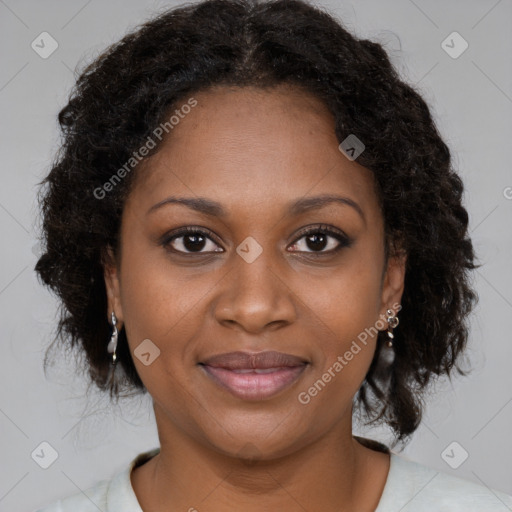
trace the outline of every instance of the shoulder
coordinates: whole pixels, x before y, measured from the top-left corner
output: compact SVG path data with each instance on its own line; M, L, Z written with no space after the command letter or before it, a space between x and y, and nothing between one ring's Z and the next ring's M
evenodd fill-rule
M35 512L85 512L101 510L106 512L107 508L107 496L110 485L113 480L104 480L98 483L89 489L81 493L66 497L44 508L38 510Z
M158 453L159 448L139 454L129 465L119 472L110 480L103 480L97 483L92 487L82 492L62 499L46 507L37 510L36 512L98 512L99 509L103 512L142 512L135 494L131 485L130 475L133 468L145 462Z
M388 478L376 512L394 512L398 509L404 512L430 512L434 509L439 512L506 512L512 509L512 496L480 484L444 473L408 459L404 456L391 452L391 463Z

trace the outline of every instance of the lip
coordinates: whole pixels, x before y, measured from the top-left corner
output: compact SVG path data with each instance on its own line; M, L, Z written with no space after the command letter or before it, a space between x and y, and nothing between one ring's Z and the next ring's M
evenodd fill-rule
M266 351L257 353L233 352L216 355L205 360L199 364L208 376L218 385L237 397L246 400L263 400L271 398L296 382L310 362L297 356L274 351Z
M266 351L254 353L240 351L214 355L201 363L211 367L224 368L229 370L246 369L265 369L283 367L292 367L302 365L308 361L297 356L275 351Z

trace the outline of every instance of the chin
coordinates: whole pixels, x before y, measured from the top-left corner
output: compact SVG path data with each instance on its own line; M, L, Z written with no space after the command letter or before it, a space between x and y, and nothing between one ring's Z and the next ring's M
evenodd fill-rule
M289 455L310 443L315 439L315 422L303 429L298 429L298 422L294 420L293 415L286 412L280 415L265 413L254 415L244 412L237 415L232 414L228 419L224 417L219 423L209 422L208 429L203 431L203 438L212 449L227 456L251 462L277 459ZM221 426L226 425L225 429Z

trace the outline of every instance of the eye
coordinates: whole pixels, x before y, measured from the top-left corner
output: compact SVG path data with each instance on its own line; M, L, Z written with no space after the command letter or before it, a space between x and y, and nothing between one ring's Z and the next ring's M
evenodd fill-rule
M169 247L171 251L184 254L219 252L223 252L223 249L214 247L219 247L213 241L214 236L211 232L203 228L200 229L195 227L187 226L167 236L163 239L162 244L165 248ZM208 249L203 251L204 248Z
M345 247L349 247L353 241L341 231L328 226L321 225L312 227L305 228L299 233L300 237L295 241L291 247L299 252L326 254L333 254ZM225 252L212 240L216 237L208 229L188 226L176 231L166 236L162 241L162 245L175 253L188 254L204 254L214 252Z
M342 232L327 226L322 225L313 227L306 228L300 232L300 237L295 241L291 247L297 249L298 247L298 252L306 252L324 254L333 254L345 247L349 247L353 241ZM310 247L310 251L304 249ZM301 242L303 238L305 242ZM323 250L327 248L329 250Z

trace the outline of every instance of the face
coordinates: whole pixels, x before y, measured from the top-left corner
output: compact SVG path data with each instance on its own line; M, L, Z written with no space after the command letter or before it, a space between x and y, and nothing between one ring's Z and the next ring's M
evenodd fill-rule
M383 218L374 189L373 173L341 154L334 129L334 119L320 101L298 90L281 86L270 91L251 88L216 88L193 95L198 104L176 125L156 155L146 161L125 204L122 219L120 264L104 267L110 308L124 327L138 373L153 399L159 431L174 431L218 452L235 455L250 443L263 459L284 455L316 441L338 425L351 425L352 400L370 367L377 340L374 327L383 331L388 325L382 321L387 309L399 304L403 288L405 259L391 256L385 263Z

